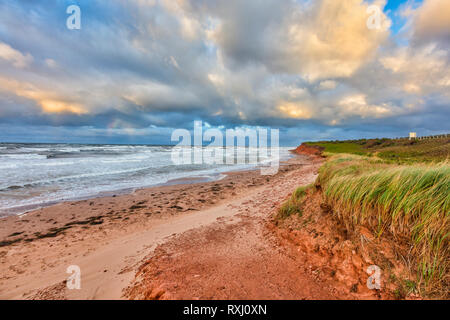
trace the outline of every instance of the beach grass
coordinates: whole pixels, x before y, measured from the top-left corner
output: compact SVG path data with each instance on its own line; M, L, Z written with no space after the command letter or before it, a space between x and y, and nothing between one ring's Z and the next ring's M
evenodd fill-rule
M385 237L399 243L407 243L416 262L414 268L417 275L417 290L422 294L440 296L448 296L450 283L450 250L449 246L450 226L450 138L421 140L395 139L366 139L346 141L326 141L305 143L310 146L318 146L327 159L320 169L316 183L327 205L331 208L333 213L345 226L348 231L356 231L360 225L372 231L375 238ZM301 210L305 196L298 197L294 195L279 209L278 216L284 217Z
M288 200L283 203L276 216L277 219L284 219L294 214L301 216L302 214L302 204L307 193L307 190L313 186L312 183L311 185L303 186L297 188L292 194Z
M394 239L407 238L412 246L413 255L417 258L417 270L418 282L424 290L430 292L446 286L449 280L450 254L449 246L450 224L450 164L446 161L435 164L418 163L411 165L395 165L376 158L353 155L341 155L331 156L326 163L319 169L318 183L322 189L325 200L333 209L334 214L343 222L348 230L355 230L356 226L362 225L368 227L379 238L388 232Z

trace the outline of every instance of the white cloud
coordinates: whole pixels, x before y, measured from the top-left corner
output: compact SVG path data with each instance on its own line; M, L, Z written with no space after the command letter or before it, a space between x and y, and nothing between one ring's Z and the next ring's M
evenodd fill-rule
M323 90L331 90L336 88L337 84L337 82L332 80L324 80L326 81L321 81L319 84L319 88Z
M408 93L420 93L424 94L439 93L448 95L450 89L448 81L450 70L450 65L448 61L448 53L445 49L440 49L433 43L425 46L400 48L396 50L389 55L380 58L380 62L384 67L392 72L396 76L388 81L396 83L397 87L402 87Z
M450 1L446 0L425 0L423 4L417 11L414 22L415 26L415 30L416 36L423 38L438 37L450 37Z
M374 57L378 49L388 37L388 31L384 29L368 29L366 23L369 16L366 11L368 4L357 0L346 0L342 1L328 0L317 1L317 7L310 12L299 15L298 21L289 26L289 38L291 45L288 49L290 57L290 67L312 80L336 77L350 77L362 65ZM381 24L389 24L388 18L381 12Z
M33 58L29 53L25 55L23 54L19 51L13 48L9 45L3 42L0 42L0 58L10 62L12 63L12 65L18 68L24 68L28 66L33 60Z

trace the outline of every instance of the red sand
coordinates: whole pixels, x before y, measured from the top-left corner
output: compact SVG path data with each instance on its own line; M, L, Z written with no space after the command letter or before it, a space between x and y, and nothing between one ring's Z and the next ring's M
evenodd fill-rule
M328 216L324 218L318 202L310 210L315 220L302 232L295 232L295 225L275 226L273 217L282 203L298 186L313 183L322 161L320 157L299 156L292 159L273 176L261 176L259 171L237 172L231 173L224 179L216 182L157 187L139 190L132 194L59 204L23 215L2 219L0 223L0 299L361 299L391 298L386 294L365 289L364 282L367 277L365 269L372 261L365 259L345 238L340 238L338 227ZM69 275L65 272L69 265L78 265L81 269L81 290L68 290L65 283ZM299 146L297 153L316 154L318 150L305 146Z

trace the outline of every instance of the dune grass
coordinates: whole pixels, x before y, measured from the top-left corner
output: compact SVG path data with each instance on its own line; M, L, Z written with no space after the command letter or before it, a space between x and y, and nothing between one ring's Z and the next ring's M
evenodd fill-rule
M375 157L367 157L341 154L330 157L320 170L317 183L321 185L326 202L332 207L333 211L349 230L355 229L356 225L363 225L369 228L380 238L387 232L395 238L404 238L409 239L414 255L417 259L418 282L425 291L432 292L447 287L449 282L450 253L449 246L450 224L450 166L447 160L438 164L430 164L418 163L410 165L399 165L390 163Z
M302 215L302 204L304 199L306 195L306 192L313 184L305 186L298 187L287 201L283 203L282 207L278 211L276 218L279 219L284 219L294 214Z

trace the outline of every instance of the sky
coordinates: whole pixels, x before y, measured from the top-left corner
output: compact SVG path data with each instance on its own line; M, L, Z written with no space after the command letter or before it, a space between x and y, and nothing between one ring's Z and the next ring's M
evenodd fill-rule
M9 0L0 2L0 142L134 143L153 144L169 144L174 129L192 129L195 120L200 120L208 128L265 128L280 129L280 145L293 146L305 141L407 136L411 130L420 135L450 133L450 1L446 0L339 0L86 0L72 1L56 0ZM68 29L66 7L78 4L81 14L81 29Z

